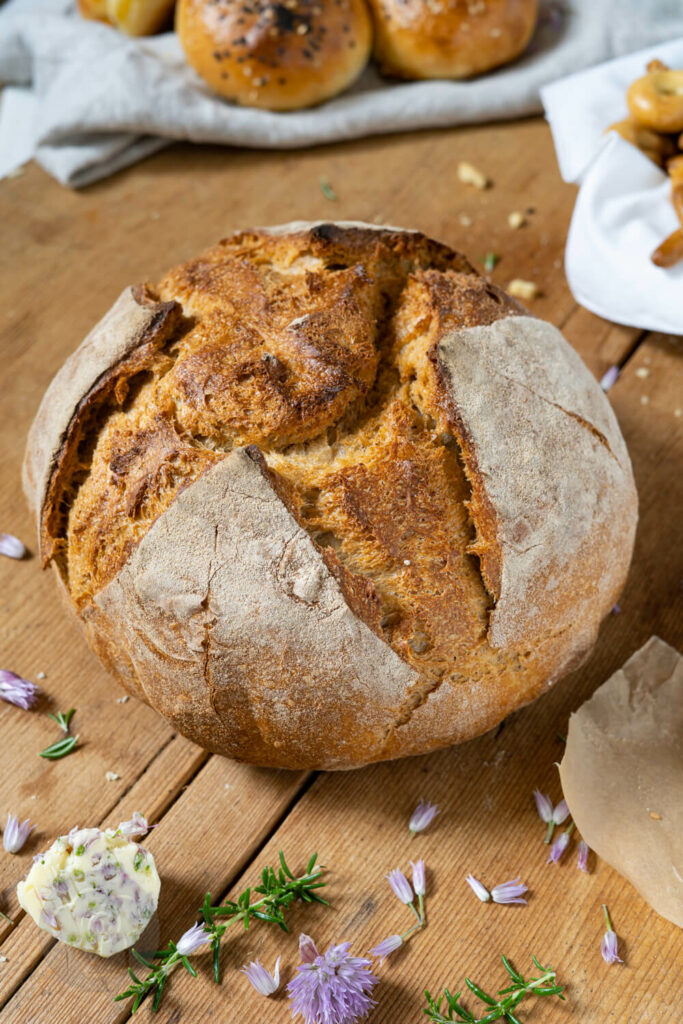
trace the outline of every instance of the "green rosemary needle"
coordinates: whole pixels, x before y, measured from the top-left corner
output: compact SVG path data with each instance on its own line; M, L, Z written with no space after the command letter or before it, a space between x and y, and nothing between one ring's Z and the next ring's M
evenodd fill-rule
M62 758L71 752L75 747L80 736L75 736L67 736L63 739L49 746L40 752L39 756L44 758L53 760Z
M192 975L197 975L187 957L209 942L213 957L213 971L215 983L220 983L220 943L226 931L231 925L241 922L247 929L251 920L255 919L275 924L285 931L289 931L283 912L295 901L327 903L316 891L327 883L321 881L322 869L316 867L317 853L311 857L303 875L295 876L288 866L281 851L279 869L268 867L263 870L260 884L246 889L235 901L227 901L216 906L212 905L211 894L207 893L200 909L202 923L194 926L176 943L171 942L166 949L144 957L133 949L133 955L150 970L146 977L140 979L129 969L133 983L123 992L115 997L115 1002L129 998L133 1000L131 1012L135 1013L144 997L153 991L152 1010L157 1010L170 973L181 965ZM252 902L252 891L261 897Z
M458 991L454 995L447 989L435 999L425 990L427 1005L423 1011L432 1024L451 1024L456 1021L465 1024L482 1024L502 1019L509 1024L522 1024L514 1011L526 996L533 995L542 997L557 995L560 999L564 999L562 987L556 984L556 971L550 967L543 967L536 958L532 957L534 964L541 972L541 976L527 981L521 974L514 969L506 957L502 956L502 962L512 982L507 988L499 990L496 997L488 993L468 978L464 979L468 989L484 1003L487 1008L483 1016L476 1016L459 1001L463 991Z
M69 723L71 718L75 712L75 708L71 708L66 713L58 712L55 714L49 712L49 717L56 721L59 726L65 733L69 733Z

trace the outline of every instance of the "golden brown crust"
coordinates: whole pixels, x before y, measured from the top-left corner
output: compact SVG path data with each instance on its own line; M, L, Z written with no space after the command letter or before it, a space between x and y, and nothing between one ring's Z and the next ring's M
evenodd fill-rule
M176 28L189 62L219 95L244 105L277 110L288 110L318 104L344 90L360 75L367 62L371 47L371 24L365 0L299 0L295 3L262 0L179 0L176 15Z
M538 0L369 0L374 22L374 56L385 73L411 79L447 78L460 79L479 74L512 60L524 50L533 32L538 14Z
M156 310L175 310L152 348L137 324L112 359L123 380L131 348L138 376L117 392L82 380L84 397L69 392L59 419L83 424L79 458L75 432L34 432L30 447L55 449L61 498L51 489L44 512L52 526L43 554L58 559L68 589L96 650L129 688L163 712L180 731L213 750L262 764L341 768L469 739L539 693L584 655L623 583L632 547L637 507L629 461L613 415L597 384L555 329L526 315L521 307L475 272L463 257L419 234L357 225L318 224L241 232L169 274L146 294Z

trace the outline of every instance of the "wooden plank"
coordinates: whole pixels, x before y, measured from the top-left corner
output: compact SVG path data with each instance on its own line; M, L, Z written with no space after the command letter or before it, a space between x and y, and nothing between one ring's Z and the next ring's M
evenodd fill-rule
M153 947L192 926L206 890L221 891L240 873L297 795L307 778L307 774L258 770L213 756L145 843L154 854L162 880L162 896L159 909L142 940ZM36 1024L72 1024L75 1020L122 1021L128 1016L126 1005L113 1002L113 995L127 987L126 964L134 962L125 952L107 960L86 956L60 943L53 944L42 961L3 1010L3 1024Z
M145 814L150 823L156 822L176 799L184 786L210 756L182 737L174 736L140 777L102 819L86 822L90 826L116 826L122 821L129 820L136 809ZM2 948L7 961L0 966L0 1008L4 1004L55 943L50 935L37 929L32 920L19 910L16 915L14 928L6 933L7 939Z
M555 763L561 756L568 715L653 632L681 646L680 567L670 553L680 548L683 487L679 470L683 441L683 421L674 413L680 398L680 342L654 338L643 344L611 393L631 449L641 493L641 524L633 568L619 613L605 622L596 651L584 668L528 708L512 715L503 728L465 745L425 757L373 766L358 772L320 775L232 890L235 895L283 848L293 863L302 864L315 846L330 869L331 908L296 911L290 937L261 927L234 936L224 948L224 984L212 984L208 954L199 958L200 978L177 975L155 1022L165 1024L180 1020L255 1020L275 1024L288 1015L282 998L268 1001L255 994L237 968L256 956L269 966L283 953L285 981L293 975L298 929L311 933L321 945L350 939L360 954L391 933L410 926L410 916L392 894L383 876L397 864L407 871L411 859L424 856L429 868L428 928L380 968L379 1005L370 1018L373 1024L419 1021L424 986L433 990L461 984L466 973L492 986L502 979L499 954L505 951L524 972L533 953L558 968L568 1001L530 1008L529 1019L551 1024L612 1024L614 1020L667 1024L678 1015L683 998L683 979L675 966L681 938L676 928L656 915L619 875L593 857L589 876L577 870L575 847L559 866L547 865L544 832L531 796L536 785L559 800L560 788ZM528 908L480 904L464 882L469 871L490 885L521 875L531 889ZM609 966L600 958L603 901L609 905L620 939L624 965ZM443 811L430 830L411 840L406 827L410 813L420 797L437 802ZM167 916L161 940L178 935L187 923L187 910ZM54 1020L65 1020L61 990L42 988L43 998L49 991ZM196 866L187 859L180 864L179 888L194 886ZM116 1008L98 1002L98 1020L106 1024L123 1019ZM148 1006L142 1007L135 1020L152 1022ZM668 486L667 505L662 507L662 487ZM22 1005L41 1006L41 998ZM636 372L648 368L647 379Z

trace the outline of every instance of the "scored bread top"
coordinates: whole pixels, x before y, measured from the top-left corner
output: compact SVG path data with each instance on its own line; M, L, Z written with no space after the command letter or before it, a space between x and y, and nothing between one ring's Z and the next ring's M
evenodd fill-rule
M54 561L79 613L97 631L104 658L182 729L208 746L250 759L248 735L264 737L277 714L265 694L274 666L262 652L238 685L225 677L221 693L249 692L249 712L239 740L228 737L207 650L197 652L197 679L165 696L141 664L149 655L182 663L181 651L163 648L161 626L134 657L142 624L127 641L130 664L113 641L122 589L153 605L154 596L132 569L153 577L192 531L167 525L197 510L196 487L210 504L208 481L232 480L239 498L239 478L258 464L261 482L287 510L290 531L356 617L385 645L388 684L356 755L331 751L326 763L337 767L466 738L533 696L591 645L599 623L623 583L632 545L636 506L630 464L611 410L590 374L555 329L531 317L453 251L415 232L353 224L297 224L238 233L135 295L125 292L117 308L131 311L128 331L106 318L99 333L97 374L79 369L79 388L65 391L59 416L29 443L27 485L37 491L43 557ZM223 606L246 572L269 573L254 544L219 599L191 576L169 574L163 615L200 596L193 614L207 619L207 605ZM262 619L255 629L293 641L298 627L270 593L270 606L279 623ZM319 695L315 678L310 684L322 703L316 723L332 730L333 694ZM298 764L323 764L312 737L302 743ZM316 628L332 659L341 650L322 617ZM364 632L353 641L370 665L380 655ZM226 552L235 548L235 516L222 527ZM268 757L265 741L254 756L262 763L292 763ZM265 502L250 495L250 517ZM224 634L221 658L231 647Z

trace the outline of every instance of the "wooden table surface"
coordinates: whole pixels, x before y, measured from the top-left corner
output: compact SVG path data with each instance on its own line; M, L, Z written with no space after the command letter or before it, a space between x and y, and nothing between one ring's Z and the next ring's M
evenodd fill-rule
M57 944L19 910L14 889L36 854L72 825L116 824L138 808L159 824L149 838L164 884L152 944L164 944L190 927L206 890L217 896L242 891L283 848L292 867L301 868L315 848L328 867L330 908L294 906L289 937L260 923L224 942L222 986L212 983L208 955L196 957L200 977L174 975L156 1021L281 1022L291 1019L285 995L262 999L236 969L257 956L270 967L281 952L285 981L295 972L298 931L310 932L321 946L350 939L357 954L408 924L408 914L391 893L384 875L422 856L429 867L428 927L382 965L371 1024L408 1024L422 1019L423 989L459 988L466 973L493 987L501 977L499 954L504 951L524 972L533 954L557 967L568 1001L530 1001L522 1019L550 1024L673 1024L683 1017L680 930L657 916L622 878L593 856L589 875L577 871L575 847L559 866L548 865L531 793L536 786L560 800L557 768L569 714L653 633L683 648L681 604L683 341L611 325L575 305L563 275L563 249L576 190L560 182L548 128L538 120L507 125L427 132L283 154L177 146L80 194L65 190L32 164L17 178L0 182L2 359L3 363L0 529L35 541L20 485L20 467L27 428L50 377L126 284L152 278L236 228L303 218L359 219L417 227L481 260L488 250L502 256L491 277L504 286L515 276L534 280L542 291L532 310L560 327L598 377L615 362L622 372L610 395L631 453L642 505L634 562L619 614L607 618L590 661L535 704L511 716L498 730L456 749L348 773L290 773L256 769L210 755L177 736L155 712L133 699L118 704L119 690L90 653L34 556L19 563L0 558L0 666L33 679L43 671L46 698L34 713L0 705L0 817L11 811L38 823L34 835L17 857L0 851L0 908L12 921L0 920L0 1005L3 1024L115 1024L129 1019L129 1005L111 999L126 986L126 953L104 961ZM469 871L491 884L521 875L531 889L527 908L478 903L464 881ZM46 711L73 707L81 742L74 754L53 763L36 755L57 736ZM600 957L603 901L611 910L625 964L609 966ZM406 821L420 797L438 803L442 812L430 829L410 840ZM494 186L483 193L458 182L457 163L464 158L490 174ZM514 210L528 211L526 227L513 231L506 218ZM330 181L339 201L324 197L320 176ZM135 1019L151 1019L146 1002Z

